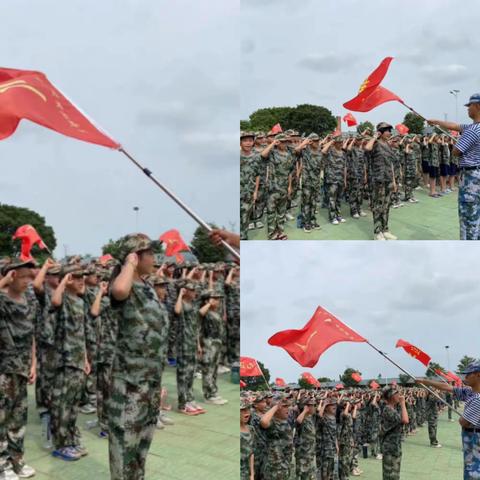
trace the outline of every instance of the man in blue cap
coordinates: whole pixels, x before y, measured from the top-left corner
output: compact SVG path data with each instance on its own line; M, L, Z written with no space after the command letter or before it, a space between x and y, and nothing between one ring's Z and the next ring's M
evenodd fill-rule
M466 387L458 388L445 383L420 379L416 379L417 383L433 387L446 392L452 392L454 397L461 401L465 401L464 414L460 417L459 422L462 427L462 438L464 458L464 480L472 480L480 478L480 455L479 451L480 447L480 361L474 361L468 365L462 373L465 377L463 381Z
M453 155L460 157L459 166L460 171L459 188L459 206L460 240L480 240L480 93L476 93L471 96L468 102L464 105L468 107L468 115L473 121L471 125L463 124L459 124L437 120L428 120L429 125L436 125L443 128L460 132L461 136L453 149Z

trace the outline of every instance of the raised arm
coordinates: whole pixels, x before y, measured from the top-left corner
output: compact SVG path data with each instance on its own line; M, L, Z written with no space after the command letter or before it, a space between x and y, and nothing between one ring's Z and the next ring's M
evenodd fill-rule
M138 255L135 253L130 253L127 257L120 273L115 279L112 285L111 292L114 299L121 302L125 300L129 297L133 283L134 279L134 275L138 264Z

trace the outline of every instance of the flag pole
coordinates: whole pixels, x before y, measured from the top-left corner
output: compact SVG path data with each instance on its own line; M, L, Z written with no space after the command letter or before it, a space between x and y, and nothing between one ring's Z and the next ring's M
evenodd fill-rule
M414 376L395 362L383 352L370 343L367 339L366 343L391 363L407 375L416 381L416 377ZM450 408L456 413L460 416L462 416L462 414L454 408L439 395L434 391L430 388L423 384L419 384L433 395L445 405Z
M428 122L428 121L424 116L420 114L411 107L404 102L402 100L400 103L402 104L413 113L423 119L423 120ZM455 141L457 140L455 137L448 132L444 130L440 127L436 125L433 126L433 127L439 130L444 134L446 135L451 139Z
M148 168L144 167L130 154L122 147L118 150L122 153L150 179L167 195L203 228L210 233L213 229L200 217L170 190L156 179ZM227 251L240 261L240 255L238 251L222 239L221 243Z

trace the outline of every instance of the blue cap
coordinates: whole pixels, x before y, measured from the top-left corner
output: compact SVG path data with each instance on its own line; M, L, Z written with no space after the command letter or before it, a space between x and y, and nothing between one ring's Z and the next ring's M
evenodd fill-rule
M466 375L467 374L478 372L480 372L480 361L473 361L475 362L471 362L461 373Z
M467 104L465 104L465 106L469 106L470 104L479 103L480 103L480 93L474 93L470 98Z

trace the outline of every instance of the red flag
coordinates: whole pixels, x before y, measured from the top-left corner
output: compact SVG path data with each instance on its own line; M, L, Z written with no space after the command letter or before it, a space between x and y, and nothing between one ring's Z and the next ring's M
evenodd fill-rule
M40 236L37 232L33 226L27 224L22 226L18 228L12 238L15 239L22 239L21 250L20 260L24 261L29 261L34 260L31 254L31 250L34 245L37 244L39 248L43 249L47 248Z
M317 363L321 354L331 346L341 341L360 342L366 342L366 340L348 327L322 307L318 307L309 322L301 330L286 330L278 332L268 339L269 345L278 346L284 348L291 357L301 365L305 367L314 367Z
M308 372L304 372L302 375L302 379L303 378L310 384L317 387L320 387L320 384L317 379L314 378L312 374Z
M341 383L339 383L335 385L335 387L338 391L339 390L344 388L344 385Z
M275 134L280 133L283 131L281 125L278 123L271 128L271 129L269 133L271 134Z
M178 230L174 229L168 231L161 235L159 239L165 243L166 243L166 248L165 255L170 256L175 255L182 251L188 251L190 250L188 246L184 241L181 236ZM181 256L176 257L179 262L183 261L183 256L179 255Z
M380 386L377 382L373 380L374 381L371 381L369 385L370 387L371 388L375 390L379 388Z
M112 255L108 254L105 254L99 258L99 263L103 265L106 265L110 260L114 260L113 259Z
M49 81L42 72L4 68L0 68L0 140L8 137L14 133L21 119L26 119L70 137L91 143L118 149L121 145L109 137L57 89Z
M351 378L355 381L357 382L357 383L362 381L362 378L359 373L355 372L351 374Z
M427 367L431 359L432 358L415 346L403 340L399 339L396 344L396 348L402 347L411 356L419 361Z
M395 128L398 132L400 135L404 135L408 134L409 130L409 128L403 124L399 124L395 126Z
M459 132L454 130L451 130L449 131L451 135L455 137L459 135Z
M277 386L284 387L286 386L286 383L284 379L280 378L276 378L275 383Z
M357 121L353 115L352 113L348 113L343 117L343 121L347 123L347 126L353 126L357 125Z
M398 101L403 103L403 100L393 93L380 85L387 72L393 57L386 57L374 71L369 76L362 84L356 97L343 104L344 109L361 112L366 112L388 101Z
M457 386L461 386L463 382L462 382L461 378L457 376L457 375L450 371L447 372L447 373L450 377L455 382Z
M264 376L257 362L254 358L246 357L240 357L240 376L244 377L251 376Z
M240 387L242 388L244 388L248 385L242 380L240 380Z

